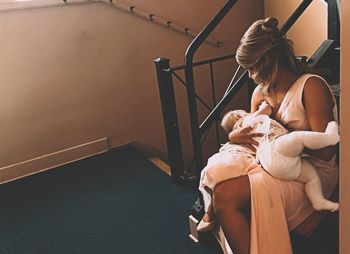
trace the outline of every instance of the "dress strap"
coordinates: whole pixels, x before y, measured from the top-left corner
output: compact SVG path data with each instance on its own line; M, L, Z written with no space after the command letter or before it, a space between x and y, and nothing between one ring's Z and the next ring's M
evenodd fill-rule
M302 96L304 88L306 82L310 77L314 76L318 77L322 79L322 78L315 74L304 74L298 78L290 88L287 92L276 115L277 119L280 119L281 114L285 111L292 101L294 103L296 102L299 109L303 111L304 107L302 101Z
M276 114L276 118L279 119L281 118L281 114L284 112L291 102L293 100L295 100L295 96L302 91L304 86L305 82L303 82L304 78L305 75L303 75L300 77L294 82L285 95L278 110Z

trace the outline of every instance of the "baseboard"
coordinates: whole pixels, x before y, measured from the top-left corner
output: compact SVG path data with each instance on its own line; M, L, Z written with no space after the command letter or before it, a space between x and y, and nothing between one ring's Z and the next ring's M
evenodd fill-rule
M38 157L18 163L0 168L0 184L11 181L40 172L48 170L66 164L108 151L109 149L109 142L108 138L103 138L82 144L62 150L58 151Z
M135 149L146 157L155 165L160 169L170 176L171 176L171 170L168 161L167 154L158 150L136 142L131 142L129 145Z
M140 143L136 142L131 142L130 145L143 155L148 158L152 158L154 157L158 158L164 162L168 164L168 156L166 152L162 152L156 149Z

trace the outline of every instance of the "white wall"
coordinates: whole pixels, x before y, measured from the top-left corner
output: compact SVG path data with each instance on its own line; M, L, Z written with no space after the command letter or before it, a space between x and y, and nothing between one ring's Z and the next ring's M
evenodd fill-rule
M288 37L293 40L295 44L294 47L296 54L300 55L311 56L319 46L327 37L327 3L323 0L314 0L296 22L287 34ZM282 25L302 1L290 0L278 1L280 0L265 0L265 16L267 17L272 16L277 17Z
M162 152L166 151L159 97L153 60L159 56L170 58L173 65L182 64L185 50L192 39L101 3L92 3L73 6L55 7L0 13L0 36L1 40L0 55L0 139L2 144L0 148L0 168L43 156L61 150L105 137L109 138L112 147L129 142L134 141ZM133 1L136 6L163 16L198 31L207 23L225 1L198 0L194 1L139 1ZM224 47L219 49L205 44L195 58L199 59L230 53L234 50L244 30L263 13L263 2L258 0L239 1L236 9L225 19L224 23L215 31L214 36L224 42ZM218 92L222 93L232 72L233 63L225 66L216 78L219 84ZM204 98L210 98L204 82L199 82L197 90ZM187 116L180 113L185 111L185 100L179 103L180 121L187 123ZM245 105L247 99L244 94L239 101L237 105ZM203 69L197 78L201 81L208 70ZM190 153L189 145L185 141L185 152ZM257 7L251 10L252 5Z

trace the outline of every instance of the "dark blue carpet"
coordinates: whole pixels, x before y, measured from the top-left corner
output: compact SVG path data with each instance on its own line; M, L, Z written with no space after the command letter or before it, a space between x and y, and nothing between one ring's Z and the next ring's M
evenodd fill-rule
M210 246L192 242L188 236L188 218L191 206L197 197L197 192L183 187L179 187L172 184L169 177L150 162L131 148L127 147L120 149L116 149L110 152L12 182L0 186L0 253L22 254L87 253L148 253L157 254L202 253L221 253L217 246Z

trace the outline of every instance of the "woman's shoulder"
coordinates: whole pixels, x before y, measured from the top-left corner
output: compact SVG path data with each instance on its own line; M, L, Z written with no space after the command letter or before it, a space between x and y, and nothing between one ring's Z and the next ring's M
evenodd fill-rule
M312 75L306 80L303 92L302 101L305 109L308 113L309 122L312 117L319 119L322 118L321 115L325 116L330 119L333 118L333 109L335 104L335 100L333 96L332 92L327 83L324 79L316 75Z
M305 78L304 88L303 95L304 99L307 98L314 98L321 102L332 101L332 93L327 82L320 76L313 74L304 74Z
M329 86L327 82L324 78L319 75L311 73L306 73L304 74L303 74L298 78L299 82L303 84L306 87L308 87L312 89L324 89L329 90Z

